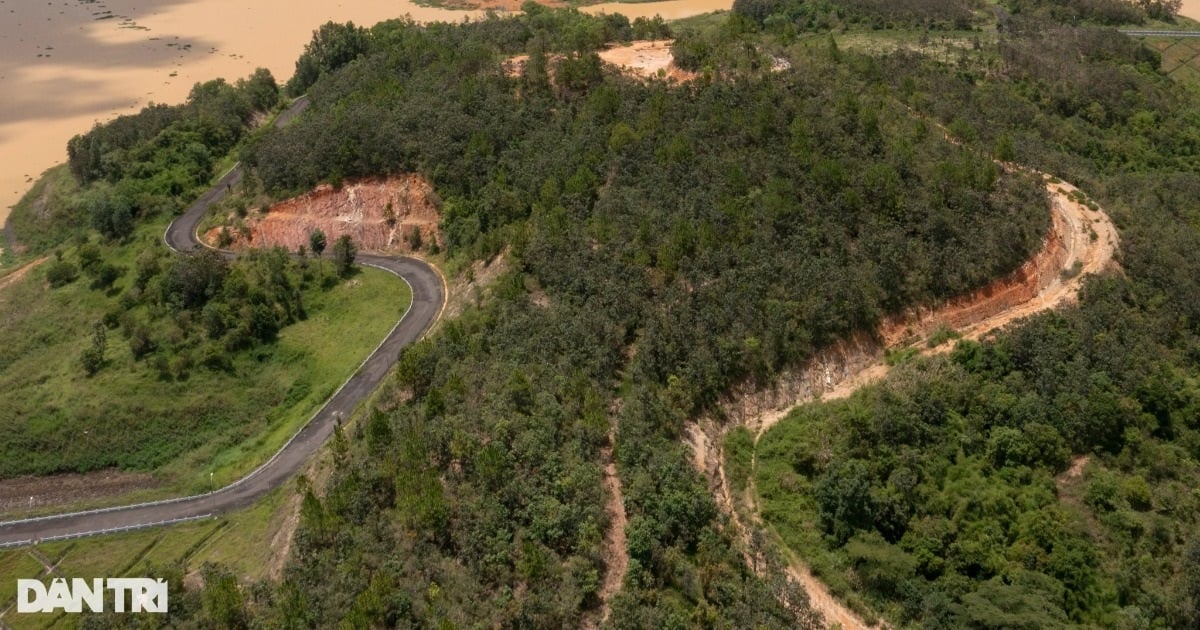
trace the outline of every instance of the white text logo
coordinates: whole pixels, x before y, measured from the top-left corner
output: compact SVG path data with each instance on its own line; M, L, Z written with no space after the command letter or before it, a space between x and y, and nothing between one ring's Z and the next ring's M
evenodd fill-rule
M82 613L85 603L91 612L100 613L105 611L105 590L112 593L112 611L118 613L131 612L166 613L168 609L168 590L166 581L143 578L72 579L69 585L66 579L59 578L52 581L48 587L39 580L19 579L17 590L17 613L50 613L60 610L67 613Z

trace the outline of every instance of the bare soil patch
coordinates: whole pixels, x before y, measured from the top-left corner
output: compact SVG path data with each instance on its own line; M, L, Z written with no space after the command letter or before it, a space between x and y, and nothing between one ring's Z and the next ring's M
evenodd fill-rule
M675 65L671 48L673 40L638 40L625 44L616 44L598 53L602 61L615 67L625 74L643 78L662 78L679 82L685 82L696 78L696 73L684 70ZM522 74L529 59L529 55L523 54L507 58L502 65L506 76L517 77ZM552 56L550 60L552 66L562 56Z
M413 252L412 233L419 232L422 249L435 242L441 244L439 207L441 202L426 179L416 173L380 178L370 178L352 181L339 188L323 185L308 193L273 205L265 212L254 212L244 220L244 228L227 230L231 240L227 247L235 250L279 246L295 251L299 246L308 246L310 232L319 229L324 231L330 244L344 234L350 235L361 251L392 254ZM204 240L211 245L218 246L223 228L214 228L204 234ZM230 222L236 222L236 216L230 216Z
M121 497L131 492L157 488L161 484L149 473L133 473L110 469L81 474L62 474L42 477L26 476L0 480L0 520L7 520L14 513L26 513L30 510L67 506L81 501Z
M617 67L630 74L647 78L656 77L673 79L679 81L686 81L696 78L695 73L684 70L675 65L671 48L673 40L648 41L639 40L626 45L617 45L600 52L599 55L602 60Z

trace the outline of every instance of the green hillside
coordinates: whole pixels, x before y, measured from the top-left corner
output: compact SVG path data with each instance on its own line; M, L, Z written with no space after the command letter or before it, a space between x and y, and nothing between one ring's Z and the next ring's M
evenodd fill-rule
M309 93L312 107L293 124L246 137L237 151L251 170L256 202L359 176L419 171L440 196L446 263L466 284L484 267L503 270L427 339L403 351L394 375L336 443L329 479L299 485L298 525L280 581L235 581L210 567L213 582L172 610L166 624L241 627L581 627L817 627L821 621L782 566L797 557L868 620L932 628L1191 627L1200 622L1200 434L1197 379L1200 374L1200 110L1194 88L1165 74L1157 50L1110 28L1119 24L1171 24L1170 3L1111 0L885 1L867 0L738 0L732 13L666 26L526 5L525 15L458 24L324 25L301 58L288 90ZM744 429L731 432L721 473L760 511L721 512L684 429L703 416L734 426L719 410L850 335L871 335L886 316L965 294L1017 269L1039 248L1050 224L1050 206L1041 180L995 161L1012 161L1070 182L1107 210L1122 233L1117 269L1086 280L1078 302L930 359L896 352L889 378L842 401L801 406L757 443ZM602 64L596 50L647 34L674 38L675 63L690 81L637 78ZM120 618L87 619L97 627L122 625ZM23 556L0 558L28 573ZM505 62L527 54L520 71Z

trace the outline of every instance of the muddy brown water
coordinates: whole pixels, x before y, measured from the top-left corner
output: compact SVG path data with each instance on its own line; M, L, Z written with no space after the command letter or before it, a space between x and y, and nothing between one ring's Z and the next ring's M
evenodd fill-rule
M134 113L150 102L181 103L195 83L222 76L231 81L248 75L257 67L267 67L281 83L292 75L295 60L317 26L331 20L367 25L408 14L417 21L459 21L480 15L478 11L449 10L418 6L409 0L348 0L325 2L282 0L56 0L45 2L26 0L0 0L0 222L43 170L65 160L68 138L120 114ZM676 18L730 7L731 0L667 1L629 5L603 4L587 10Z
M418 6L409 0L345 0L328 2L277 0L0 0L0 223L7 217L10 208L44 170L66 159L65 144L70 137L119 114L134 113L150 102L181 103L194 83L222 76L232 80L249 75L256 67L268 67L280 82L291 76L294 62L316 26L331 19L367 25L408 14L417 21L459 21L481 13ZM591 12L620 12L632 17L661 15L669 20L729 8L733 0L666 0L633 4L607 3L586 8ZM1183 14L1200 20L1200 0L1183 0Z

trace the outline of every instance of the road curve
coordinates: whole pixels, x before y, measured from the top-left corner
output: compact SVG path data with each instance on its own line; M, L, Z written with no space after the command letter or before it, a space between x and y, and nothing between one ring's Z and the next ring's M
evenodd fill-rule
M262 466L232 484L207 494L100 510L70 513L16 521L0 522L0 547L112 530L205 517L245 507L291 478L329 438L340 418L348 417L355 407L375 390L395 362L401 348L419 339L439 316L445 299L444 285L438 272L425 262L413 258L359 254L358 263L395 273L412 288L412 305L376 349L297 434ZM178 252L189 252L204 248L195 235L197 227L210 205L222 199L242 178L244 169L238 164L169 226L164 236L165 243ZM307 100L301 97L275 123L281 126L308 106Z

